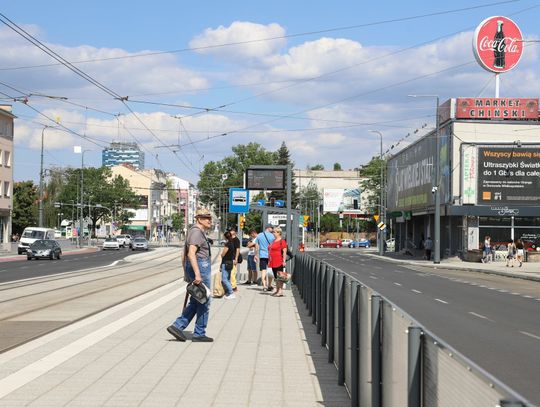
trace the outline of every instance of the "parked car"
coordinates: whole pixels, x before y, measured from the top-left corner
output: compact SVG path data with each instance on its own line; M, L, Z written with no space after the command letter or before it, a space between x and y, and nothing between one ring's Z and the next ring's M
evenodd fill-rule
M117 238L115 237L113 238L106 238L104 242L103 243L102 249L105 250L110 249L119 250L120 248L120 244Z
M341 240L331 239L325 241L320 243L320 247L323 248L338 248L342 247L342 243Z
M540 239L535 239L534 241L528 240L523 240L524 249L527 251L540 251Z
M371 244L369 240L365 238L359 238L361 239L352 241L350 247L353 248L357 248L361 247L370 248L371 246Z
M59 244L56 240L48 239L41 239L37 240L30 245L26 251L27 256L27 260L38 259L43 258L47 258L51 260L57 259L59 260L62 254L61 248Z
M137 237L133 240L132 245L132 251L139 250L148 250L148 242L146 238L142 237Z
M126 234L120 234L122 235L117 235L116 238L117 239L120 246L121 247L126 247L126 246L131 248L132 244L132 240L130 235Z
M353 241L352 239L341 239L342 248L343 247L352 247L350 246Z

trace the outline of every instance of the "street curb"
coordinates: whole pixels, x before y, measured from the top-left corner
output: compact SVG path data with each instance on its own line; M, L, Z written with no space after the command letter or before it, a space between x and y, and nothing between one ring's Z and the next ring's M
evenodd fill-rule
M78 254L90 253L95 252L100 250L96 247L92 247L88 248L78 249L62 252L62 257L67 256ZM27 260L27 256L23 254L19 255L11 255L9 254L5 256L7 257L0 257L0 262L7 262L20 261Z
M382 258L386 260L396 263L400 264L413 265L418 266L431 267L435 269L443 268L452 270L473 272L477 272L486 274L490 274L513 278L517 278L531 281L540 282L540 277L536 276L529 276L521 274L516 274L495 270L488 270L476 268L461 267L457 266L457 267L447 263L441 263L437 265L430 263L419 263L412 261L397 259L392 258L383 256ZM366 253L366 255L376 258L381 258L378 254L370 254Z

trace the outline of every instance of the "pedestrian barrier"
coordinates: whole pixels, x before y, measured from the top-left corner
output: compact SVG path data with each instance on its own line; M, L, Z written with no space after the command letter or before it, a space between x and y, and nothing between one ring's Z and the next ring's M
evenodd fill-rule
M410 407L431 406L459 406L463 407L500 406L527 406L531 403L437 337L390 301L350 275L306 253L298 253L294 259L293 281L321 338L321 345L328 349L328 362L334 364L337 370L337 384L345 386L351 398L351 406L389 407L406 405Z

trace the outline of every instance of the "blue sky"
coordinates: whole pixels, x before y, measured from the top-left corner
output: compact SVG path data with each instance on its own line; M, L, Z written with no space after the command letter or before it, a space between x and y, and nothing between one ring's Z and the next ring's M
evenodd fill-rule
M4 3L1 13L67 60L73 62L81 70L118 95L130 97L125 104L61 66L3 24L1 28L0 91L9 96L29 95L28 105L4 98L2 102L13 104L16 120L15 180L38 179L41 130L55 118L73 133L48 128L45 133L45 166L80 166L80 155L73 154L73 144L86 148L85 163L95 166L101 165L101 147L112 141L138 141L145 149L147 166L164 169L194 182L203 164L231 154L231 146L254 141L273 151L285 140L298 167L320 163L330 169L335 161L349 169L366 163L379 152L377 136L368 130L382 131L385 150L410 133L418 137L434 126L434 100L407 98L408 93L439 94L441 101L454 96L494 96L494 77L475 63L471 47L473 30L486 17L502 14L515 20L526 39L538 39L539 1L455 1L448 3L429 1L333 2L293 1L254 2L240 1L193 3L173 1L103 1L81 2L60 0L44 2L35 0ZM529 43L517 68L501 77L501 96L539 97L538 43ZM242 42L228 47L214 45ZM68 99L51 99L38 94Z

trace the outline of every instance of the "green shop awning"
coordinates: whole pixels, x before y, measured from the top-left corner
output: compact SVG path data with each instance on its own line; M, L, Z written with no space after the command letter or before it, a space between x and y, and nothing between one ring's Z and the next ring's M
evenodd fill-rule
M128 230L142 230L142 231L146 230L146 226L142 225L126 225L122 228Z

